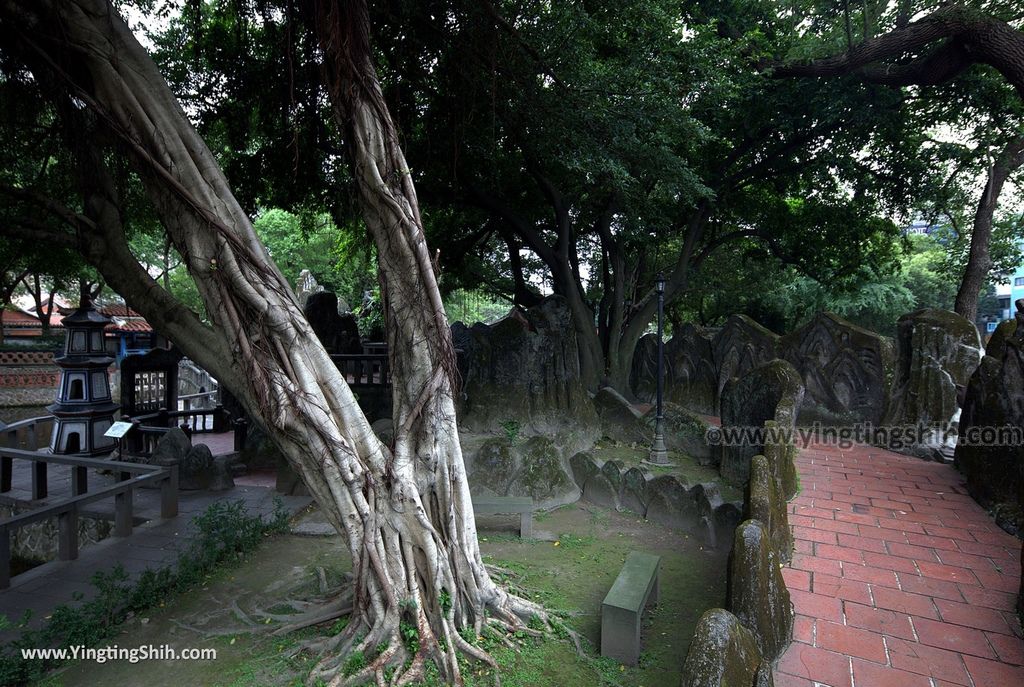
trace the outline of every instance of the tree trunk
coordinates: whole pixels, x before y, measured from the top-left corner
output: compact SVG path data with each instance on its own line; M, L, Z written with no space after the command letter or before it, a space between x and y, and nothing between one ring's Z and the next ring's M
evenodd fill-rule
M954 310L972 323L976 321L979 296L992 265L989 248L992 230L993 217L1000 194L1007 178L1024 164L1024 136L1020 136L1008 144L1001 152L990 168L986 185L981 195L974 219L968 260L955 301Z
M434 272L426 248L414 188L373 69L364 3L313 3L310 17L325 56L324 73L337 117L347 130L366 222L377 245L393 375L394 447L387 447L373 434L353 395L305 319L289 285L269 259L209 150L193 129L153 62L105 0L10 0L2 7L38 58L40 73L49 73L89 107L127 150L165 227L203 297L213 327L207 327L158 285L133 258L124 236L116 191L95 136L80 136L85 215L76 226L85 235L81 247L111 285L192 358L223 382L260 422L303 479L332 524L345 536L355 571L352 589L338 604L354 607L347 629L324 646L325 654L309 679L348 685L383 682L385 668L396 668L391 684L408 684L422 678L427 661L435 662L444 680L460 685L459 652L495 666L492 658L462 637L524 629L528 619L547 617L539 606L506 593L492 582L481 559L455 419L452 382L454 355ZM350 651L363 651L368 666L354 675L342 676L341 667Z
M36 317L40 320L41 326L41 336L46 337L50 336L50 325L52 312L53 294L53 289L51 288L48 296L47 303L44 304L42 296L42 284L40 275L36 273L32 275L32 283L28 283L28 275L23 279L23 283L31 295L36 308Z

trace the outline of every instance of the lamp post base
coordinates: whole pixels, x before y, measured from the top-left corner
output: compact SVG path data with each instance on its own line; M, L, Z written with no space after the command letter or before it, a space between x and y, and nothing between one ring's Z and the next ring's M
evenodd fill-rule
M664 441L663 419L660 415L656 420L654 440L649 455L647 462L657 465L669 465L667 448Z

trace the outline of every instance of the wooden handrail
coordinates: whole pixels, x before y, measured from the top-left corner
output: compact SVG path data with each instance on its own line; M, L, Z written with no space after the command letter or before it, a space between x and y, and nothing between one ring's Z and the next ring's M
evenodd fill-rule
M32 461L109 470L128 473L154 473L163 470L160 466L90 458L80 456L42 453L10 448L0 448L0 456Z
M217 390L212 390L214 391L201 392L193 394L180 395L176 398L180 401L183 400L189 400L202 397L206 397L215 396L221 393Z
M58 515L75 507L86 505L133 489L148 483L158 483L170 477L168 468L159 468L156 472L145 474L116 483L82 495L74 496L46 506L0 520L0 529L7 528L14 529Z
M11 424L0 427L3 432L7 433L31 426L31 425L40 424L54 420L54 416L51 415L47 416L43 416L21 420Z
M33 489L34 499L40 493L45 494L45 466L50 463L73 466L71 497L0 521L0 589L10 587L10 533L18 528L54 517L58 519L58 554L60 560L72 560L78 557L78 516L82 506L111 497L115 499L114 535L118 537L130 536L133 526L132 504L134 489L145 484L159 485L161 490L161 518L175 517L178 512L178 466L157 466L62 455L43 454L17 449L2 448L0 452L5 470L9 471L13 458L34 462L41 471L33 473ZM115 469L122 477L121 481L87 493L86 468ZM9 488L9 474L5 485ZM40 490L39 478L43 486Z

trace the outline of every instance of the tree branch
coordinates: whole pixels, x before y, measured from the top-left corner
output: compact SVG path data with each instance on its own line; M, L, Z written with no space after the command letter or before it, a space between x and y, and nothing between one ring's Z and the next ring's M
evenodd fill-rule
M892 80L897 85L907 85L912 83L933 84L949 78L973 63L980 62L993 66L1024 96L1024 35L1006 23L972 8L959 5L947 5L916 21L876 37L867 39L842 54L800 63L777 64L774 68L773 77L830 77L853 74L883 83ZM953 39L930 55L905 64L876 65L876 63L900 59L942 39Z

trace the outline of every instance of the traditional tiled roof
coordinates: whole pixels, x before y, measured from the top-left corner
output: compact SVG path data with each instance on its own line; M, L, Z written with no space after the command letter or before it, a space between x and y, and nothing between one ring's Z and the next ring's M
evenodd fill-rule
M2 309L2 315L4 326L31 326L38 327L41 323L39 319L35 316L13 308L11 309Z
M124 304L111 304L97 308L104 315L108 317L127 318L135 318L142 319L143 316L133 310Z
M143 319L127 319L115 318L114 322L105 328L105 332L129 332L148 333L154 331L148 322Z

